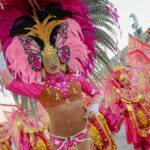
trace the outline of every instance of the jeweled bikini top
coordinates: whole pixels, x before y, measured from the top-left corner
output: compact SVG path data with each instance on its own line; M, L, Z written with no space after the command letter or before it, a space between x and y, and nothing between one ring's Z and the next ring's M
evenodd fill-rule
M61 74L50 76L49 75L45 84L45 88L42 91L38 99L41 101L44 101L45 106L43 107L49 106L47 107L53 106L64 103L69 104L70 104L71 101L75 101L76 100L81 99L82 95L81 86L79 82L77 80L74 74L69 74L59 73Z

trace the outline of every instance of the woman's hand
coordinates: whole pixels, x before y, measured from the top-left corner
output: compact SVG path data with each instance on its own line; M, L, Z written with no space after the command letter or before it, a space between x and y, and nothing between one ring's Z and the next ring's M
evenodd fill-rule
M89 110L87 110L83 117L85 119L92 118L90 117L95 117L96 115L97 114L93 111Z
M7 67L4 56L3 55L2 47L1 42L0 40L0 75L3 82L5 86L9 85L12 81L14 79L10 73Z

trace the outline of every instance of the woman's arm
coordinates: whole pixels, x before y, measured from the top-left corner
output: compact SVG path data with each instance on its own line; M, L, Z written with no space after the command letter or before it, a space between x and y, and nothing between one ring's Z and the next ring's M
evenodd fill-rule
M28 97L37 98L40 94L41 91L43 87L44 86L39 84L33 83L31 84L20 82L14 79L14 78L10 73L7 67L3 54L3 53L0 49L0 74L2 81L7 89L13 92L14 93L20 94L20 95Z
M89 82L88 83L87 79L82 76L80 76L79 78L78 76L78 81L80 82L82 89L83 92L85 93L89 96L90 96L92 100L92 104L87 108L87 110L92 111L96 113L99 111L100 102L102 101L102 96L101 96L99 91Z
M31 83L31 84L20 82L14 79L10 84L6 86L6 88L14 93L16 93L23 96L35 98L39 97L40 94L44 86L45 85L43 85L36 83Z
M82 90L82 91L92 98L93 97L96 95L100 95L100 92L88 81L87 80L85 77L81 76L80 75L77 79L80 83Z
M11 74L10 74L7 68L5 60L3 54L3 52L0 52L0 75L3 82L6 87L8 85L12 82L13 78Z

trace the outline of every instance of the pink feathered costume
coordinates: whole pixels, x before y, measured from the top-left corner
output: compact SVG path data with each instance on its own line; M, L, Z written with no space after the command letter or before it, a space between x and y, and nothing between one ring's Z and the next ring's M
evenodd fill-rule
M81 0L12 0L2 0L0 4L0 35L4 56L0 54L1 59L5 62L5 58L7 64L0 64L1 76L6 88L16 94L37 100L42 103L42 104L47 111L50 117L49 134L52 140L52 149L62 150L67 149L71 149L90 145L92 150L95 145L100 149L104 149L108 148L115 149L116 147L112 139L109 129L105 130L106 124L103 117L100 115L103 121L100 121L95 117L90 120L92 122L90 128L93 135L93 141L89 136L88 132L89 124L87 121L88 115L93 112L97 113L100 102L100 93L87 79L88 76L98 76L97 72L99 71L97 67L103 65L109 69L110 69L110 61L102 47L105 46L111 51L116 52L116 35L111 26L112 24L118 26L118 16L116 10L110 1L97 1L91 0L87 1ZM92 98L92 103L85 112L84 105L84 100L81 92L83 92ZM111 32L112 37L105 31L107 30ZM42 74L45 70L45 76ZM49 145L46 149L50 149Z
M110 75L104 79L103 83L104 87L103 88L103 92L106 98L106 107L110 107L111 111L120 115L120 119L118 121L119 125L122 119L122 115L123 116L126 129L127 142L134 145L135 150L137 149L137 150L141 149L148 150L150 149L150 115L149 111L150 107L149 99L150 91L150 82L149 78L150 72L150 65L149 67L150 59L149 54L150 50L150 46L137 39L133 38L135 37L130 36L129 51L126 56L127 62L126 61L127 65L131 68L128 69L119 65L114 67Z

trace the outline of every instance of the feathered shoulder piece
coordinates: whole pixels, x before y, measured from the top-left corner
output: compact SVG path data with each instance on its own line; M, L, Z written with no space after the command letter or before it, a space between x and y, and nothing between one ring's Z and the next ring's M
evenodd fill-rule
M116 32L114 28L119 28L118 21L118 17L116 9L110 1L106 0L0 0L0 37L2 41L3 46L3 50L6 54L7 61L12 72L14 72L15 76L20 78L26 82L31 82L36 81L40 79L40 71L42 67L41 52L45 47L45 43L42 38L39 37L39 32L41 36L45 36L42 32L47 29L53 25L53 30L50 30L49 39L50 45L56 49L60 59L64 63L68 63L71 69L77 68L75 69L79 71L85 75L92 73L96 79L99 75L99 68L104 68L110 69L111 62L106 54L106 50L109 50L115 53L117 51L117 47ZM41 28L42 26L47 28ZM28 62L24 62L28 59Z

